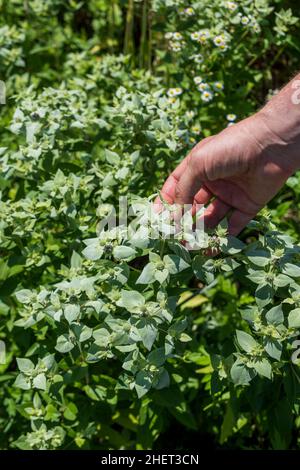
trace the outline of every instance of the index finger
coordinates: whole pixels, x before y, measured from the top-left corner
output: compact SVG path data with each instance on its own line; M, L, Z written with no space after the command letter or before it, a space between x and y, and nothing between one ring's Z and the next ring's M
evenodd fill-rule
M169 176L165 182L160 192L163 199L170 204L173 204L175 200L175 189L178 182L180 178L186 169L188 160L188 156L183 159L182 161ZM155 204L160 205L161 205L161 201L159 197L158 196L155 200Z

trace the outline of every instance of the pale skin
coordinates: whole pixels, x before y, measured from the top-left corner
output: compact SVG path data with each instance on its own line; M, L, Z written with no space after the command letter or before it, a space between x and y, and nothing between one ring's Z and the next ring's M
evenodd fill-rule
M187 204L203 204L207 207L205 211L205 223L207 227L214 228L224 217L228 215L228 229L230 234L237 235L276 194L292 174L300 168L300 73L263 108L252 116L224 130L218 134L203 140L195 146L189 154L178 166L167 179L161 191L162 198L170 203Z

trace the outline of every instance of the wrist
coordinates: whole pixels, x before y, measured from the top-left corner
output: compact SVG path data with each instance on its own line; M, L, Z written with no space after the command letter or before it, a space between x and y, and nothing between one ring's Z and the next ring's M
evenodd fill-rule
M289 173L292 174L300 168L300 75L293 80L263 108L255 115L255 119L260 141L265 151L274 156L278 164Z

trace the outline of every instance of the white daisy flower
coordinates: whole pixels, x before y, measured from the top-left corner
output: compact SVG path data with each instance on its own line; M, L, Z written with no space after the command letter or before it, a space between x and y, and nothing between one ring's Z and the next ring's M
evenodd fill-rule
M231 1L227 1L225 4L225 5L229 10L234 11L238 8L238 6L235 2Z
M200 37L200 33L201 32L197 31L192 33L191 34L190 36L193 41L199 41Z
M198 33L200 33L199 42L203 44L205 44L207 40L211 37L209 30L202 30Z
M199 64L203 63L204 58L203 57L201 54L197 54L193 56L192 55L192 59L196 62L195 63Z
M222 47L226 46L226 39L224 35L222 34L223 35L219 35L215 37L213 41L216 46L221 48Z
M210 36L210 31L207 29L202 30L200 31L200 35L206 38L206 39L210 38L211 34Z
M217 91L222 91L224 88L224 86L222 82L218 81L216 81L215 83L214 81L213 88Z
M167 91L167 95L171 98L178 96L180 96L181 95L183 91L182 89L178 87L179 88L171 88Z
M174 32L173 35L173 39L176 39L174 40L179 41L183 39L183 38L182 34L178 32Z
M210 102L213 98L213 93L208 90L204 91L201 95L201 99L205 102Z
M170 42L169 45L170 49L175 52L178 52L182 50L182 43L176 42Z
M194 83L198 85L202 82L203 79L201 78L203 77L197 76L195 77L194 78Z
M198 86L198 90L204 92L202 91L206 91L210 89L209 85L207 83L203 82L201 82Z
M193 125L191 129L193 133L198 134L201 132L201 127L199 125L195 125L194 127Z
M248 17L246 16L242 16L241 19L241 24L246 25L248 25L250 21Z
M226 115L226 119L231 122L235 121L237 118L237 116L235 114L231 113L230 113Z

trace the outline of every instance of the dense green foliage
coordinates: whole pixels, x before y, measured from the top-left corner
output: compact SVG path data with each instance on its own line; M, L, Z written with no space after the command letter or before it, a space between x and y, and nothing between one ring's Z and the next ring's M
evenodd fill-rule
M6 346L6 362L0 365L0 447L28 449L147 449L164 447L191 448L207 442L212 446L236 448L298 448L300 376L297 348L300 320L300 258L299 233L300 179L296 174L271 204L237 239L227 236L225 219L215 232L206 234L203 250L188 251L185 247L187 220L171 239L165 239L165 231L173 224L166 207L165 225L156 224L146 233L152 209L151 200L170 171L184 157L195 142L252 113L297 70L300 52L299 22L295 15L296 2L284 0L194 0L89 0L0 0L0 78L6 85L6 105L0 105L1 138L0 159L0 338ZM127 196L135 211L130 217L130 229L104 230L100 222L109 217L120 196Z

